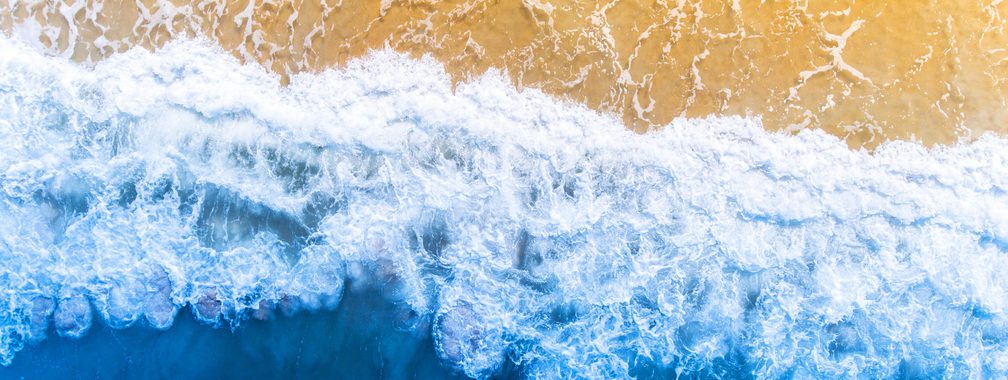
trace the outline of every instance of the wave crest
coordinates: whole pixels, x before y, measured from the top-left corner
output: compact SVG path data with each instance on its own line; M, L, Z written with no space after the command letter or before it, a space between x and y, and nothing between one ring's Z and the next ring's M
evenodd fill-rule
M1008 373L1004 341L1008 283L998 270L1008 264L1008 140L988 135L971 144L929 150L912 143L890 143L873 154L848 150L842 141L816 130L791 136L764 132L757 120L737 118L679 119L657 132L639 136L625 130L616 120L533 91L518 91L494 72L454 89L438 64L383 52L321 74L296 76L287 88L258 66L242 65L203 41L176 41L156 54L134 49L87 69L0 39L0 163L0 259L4 290L0 297L0 357L7 364L26 342L42 339L50 322L62 336L80 336L99 316L116 329L141 321L165 329L184 305L208 323L234 324L245 318L267 318L272 311L337 306L346 287L374 287L396 304L397 328L433 335L440 356L471 377L485 376L516 362L529 377L661 377L675 373L833 376L954 375Z

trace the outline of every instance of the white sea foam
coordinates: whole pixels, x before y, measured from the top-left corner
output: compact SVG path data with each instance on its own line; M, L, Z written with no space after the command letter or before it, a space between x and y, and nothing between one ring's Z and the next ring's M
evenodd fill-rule
M765 132L756 120L731 117L675 121L659 132L636 136L614 119L530 90L518 91L493 72L453 90L441 67L432 60L416 60L381 51L342 69L294 77L288 88L258 66L243 65L204 41L177 41L155 54L137 49L85 68L0 37L0 360L8 364L25 343L42 339L50 322L64 336L80 336L97 317L118 329L140 322L166 329L184 304L206 322L234 323L273 305L336 307L345 284L377 284L430 322L440 356L470 376L488 376L508 357L533 378L663 377L680 373L815 377L916 375L981 377L1008 373L1008 276L1008 140L990 135L968 144L928 150L911 143L891 143L870 156L816 130L789 136ZM424 330L425 323L409 322L403 328Z

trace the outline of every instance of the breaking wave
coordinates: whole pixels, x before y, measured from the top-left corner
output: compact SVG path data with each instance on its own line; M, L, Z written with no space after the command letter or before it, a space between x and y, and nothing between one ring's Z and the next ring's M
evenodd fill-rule
M439 357L469 377L485 377L514 364L529 378L657 378L678 376L983 376L1008 372L1008 187L1008 141L990 134L968 144L928 149L913 143L888 143L873 153L849 150L843 142L818 130L788 135L765 132L758 120L741 118L679 119L659 131L643 135L628 132L617 119L531 90L518 91L496 72L453 88L442 68L431 59L415 60L389 52L376 52L341 69L294 76L288 87L257 65L242 65L207 41L177 40L155 54L138 48L87 67L43 54L0 36L0 360L9 365L19 350L52 334L79 338L99 319L116 329L138 324L169 329L181 309L208 323L226 327L281 311L337 307L347 287L371 287L395 305L396 329L431 335Z

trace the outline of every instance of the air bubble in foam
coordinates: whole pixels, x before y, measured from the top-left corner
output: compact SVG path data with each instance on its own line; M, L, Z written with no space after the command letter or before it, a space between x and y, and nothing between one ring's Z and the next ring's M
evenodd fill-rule
M158 268L148 280L146 286L146 296L143 302L143 314L148 324L157 329L165 329L171 326L177 313L178 309L172 299L172 290L171 281L166 272L162 269Z
M45 338L50 324L50 319L55 309L56 304L52 297L39 295L32 299L29 320L29 340L33 342L38 342Z
M57 306L53 315L53 323L56 329L61 336L73 338L80 338L91 327L92 321L92 308L89 300L83 291L73 290L61 296L57 302Z
M499 367L504 359L504 343L496 331L489 329L483 317L478 314L470 302L460 301L450 305L443 305L437 316L434 328L434 335L436 348L440 358L452 364L470 376L478 377L487 375L491 371Z
M208 323L215 324L220 322L224 311L224 303L218 297L218 291L216 287L204 287L196 292L198 298L193 305L193 310L196 317L202 321Z
M108 289L95 299L96 307L102 314L107 323L110 327L120 329L128 327L134 323L143 313L144 299L146 295L146 286L137 279L133 278L125 278L110 284Z

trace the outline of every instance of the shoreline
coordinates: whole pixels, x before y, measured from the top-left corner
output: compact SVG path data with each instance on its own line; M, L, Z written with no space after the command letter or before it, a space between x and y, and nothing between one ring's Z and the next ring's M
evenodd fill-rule
M100 11L86 0L58 7L44 4L0 6L0 31L31 40L77 62L92 62L136 46L154 50L175 39L203 35L242 62L255 62L280 76L284 84L292 74L339 70L350 61L386 48L417 58L428 54L443 65L454 85L473 80L492 69L502 72L516 88L534 88L563 101L572 101L621 119L626 127L639 133L664 127L674 119L719 116L761 117L766 130L792 132L816 127L844 140L850 148L873 149L890 140L917 141L927 146L956 144L990 131L1003 136L1008 132L1008 52L995 47L1008 45L1007 22L999 18L1002 8L1008 14L1008 4L977 5L949 3L943 8L900 1L880 10L863 4L842 9L802 9L786 5L738 5L726 8L702 1L675 7L635 8L622 5L590 9L568 4L505 1L492 5L469 3L396 5L347 0L328 8L315 4L229 0L174 7L168 3L150 2L146 6L107 4Z

